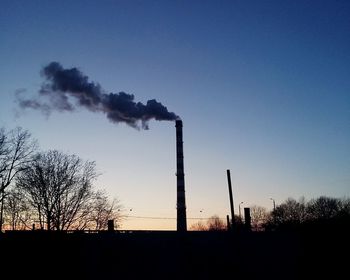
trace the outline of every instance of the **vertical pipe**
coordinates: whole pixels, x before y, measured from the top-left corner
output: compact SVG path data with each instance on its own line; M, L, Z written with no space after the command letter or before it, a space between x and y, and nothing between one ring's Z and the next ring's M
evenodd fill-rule
M251 223L250 208L246 207L245 209L244 207L244 220L245 228L247 231L251 231Z
M177 174L176 172L177 179L177 231L182 232L186 232L187 230L186 212L185 193L184 167L183 146L183 137L182 126L183 128L182 120L177 119L176 122L176 143L177 165Z
M227 173L228 184L229 192L229 196L231 212L231 219L232 227L234 227L235 222L234 211L234 207L233 198L232 189L231 180L230 171L228 168Z
M229 215L226 215L227 225L227 230L230 231L230 222Z

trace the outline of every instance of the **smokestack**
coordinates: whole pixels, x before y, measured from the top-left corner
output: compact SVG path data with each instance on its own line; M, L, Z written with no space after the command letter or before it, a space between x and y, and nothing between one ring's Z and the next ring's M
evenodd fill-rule
M186 212L185 193L184 167L183 146L183 137L182 126L183 128L182 120L178 119L176 121L176 143L177 165L177 174L176 172L177 180L177 232L186 232L187 230Z

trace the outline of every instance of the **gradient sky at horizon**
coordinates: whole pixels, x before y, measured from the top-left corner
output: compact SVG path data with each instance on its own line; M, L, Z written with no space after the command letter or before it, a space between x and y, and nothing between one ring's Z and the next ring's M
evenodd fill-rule
M184 149L187 213L188 217L208 217L216 214L223 218L230 213L226 175L226 170L230 168L237 214L239 201L245 207L255 204L272 209L271 197L279 204L289 197L309 199L323 195L348 198L350 187L350 1L184 1L106 1L32 1L2 0L0 10L0 95L0 126L9 129L19 126L29 130L38 141L42 150L56 149L95 161L101 174L95 185L106 190L111 197L117 197L133 216L176 217L176 188L175 123L166 121L150 121L150 130L136 130L124 124L113 124L103 115L81 109L71 113L54 112L47 118L38 111L19 110L15 102L14 94L18 89L25 90L22 94L31 96L37 93L43 80L40 74L41 68L52 61L58 61L66 68L77 67L93 81L99 83L106 92L127 92L135 95L135 100L142 102L155 98L184 120ZM123 229L176 229L175 219L153 220L130 218L123 221ZM197 220L188 220L189 225Z

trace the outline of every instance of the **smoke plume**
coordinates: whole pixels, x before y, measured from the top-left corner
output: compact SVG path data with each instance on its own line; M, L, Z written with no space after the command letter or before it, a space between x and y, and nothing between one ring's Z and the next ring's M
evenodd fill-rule
M77 68L64 69L60 63L56 62L51 62L42 69L41 73L45 80L41 88L37 97L26 99L19 95L17 97L20 107L25 108L30 108L41 111L48 115L53 109L61 112L68 111L73 111L78 106L83 107L93 112L100 112L105 113L108 119L115 123L123 122L135 128L139 128L148 129L148 121L152 119L160 121L164 120L171 121L179 118L175 113L169 112L167 108L159 102L154 99L148 100L146 104L139 102L135 102L134 95L123 92L115 93L105 93L99 84L89 81L88 75L87 77Z

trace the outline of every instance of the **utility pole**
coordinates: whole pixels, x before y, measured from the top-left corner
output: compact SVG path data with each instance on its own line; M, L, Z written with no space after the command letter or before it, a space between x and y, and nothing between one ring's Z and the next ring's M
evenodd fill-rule
M231 218L232 228L234 228L235 221L234 212L234 206L232 190L231 180L230 171L231 170L227 169L228 189L229 187L229 196L231 212Z
M276 208L275 204L275 200L273 198L269 198L273 201L273 211L275 211L275 206Z

